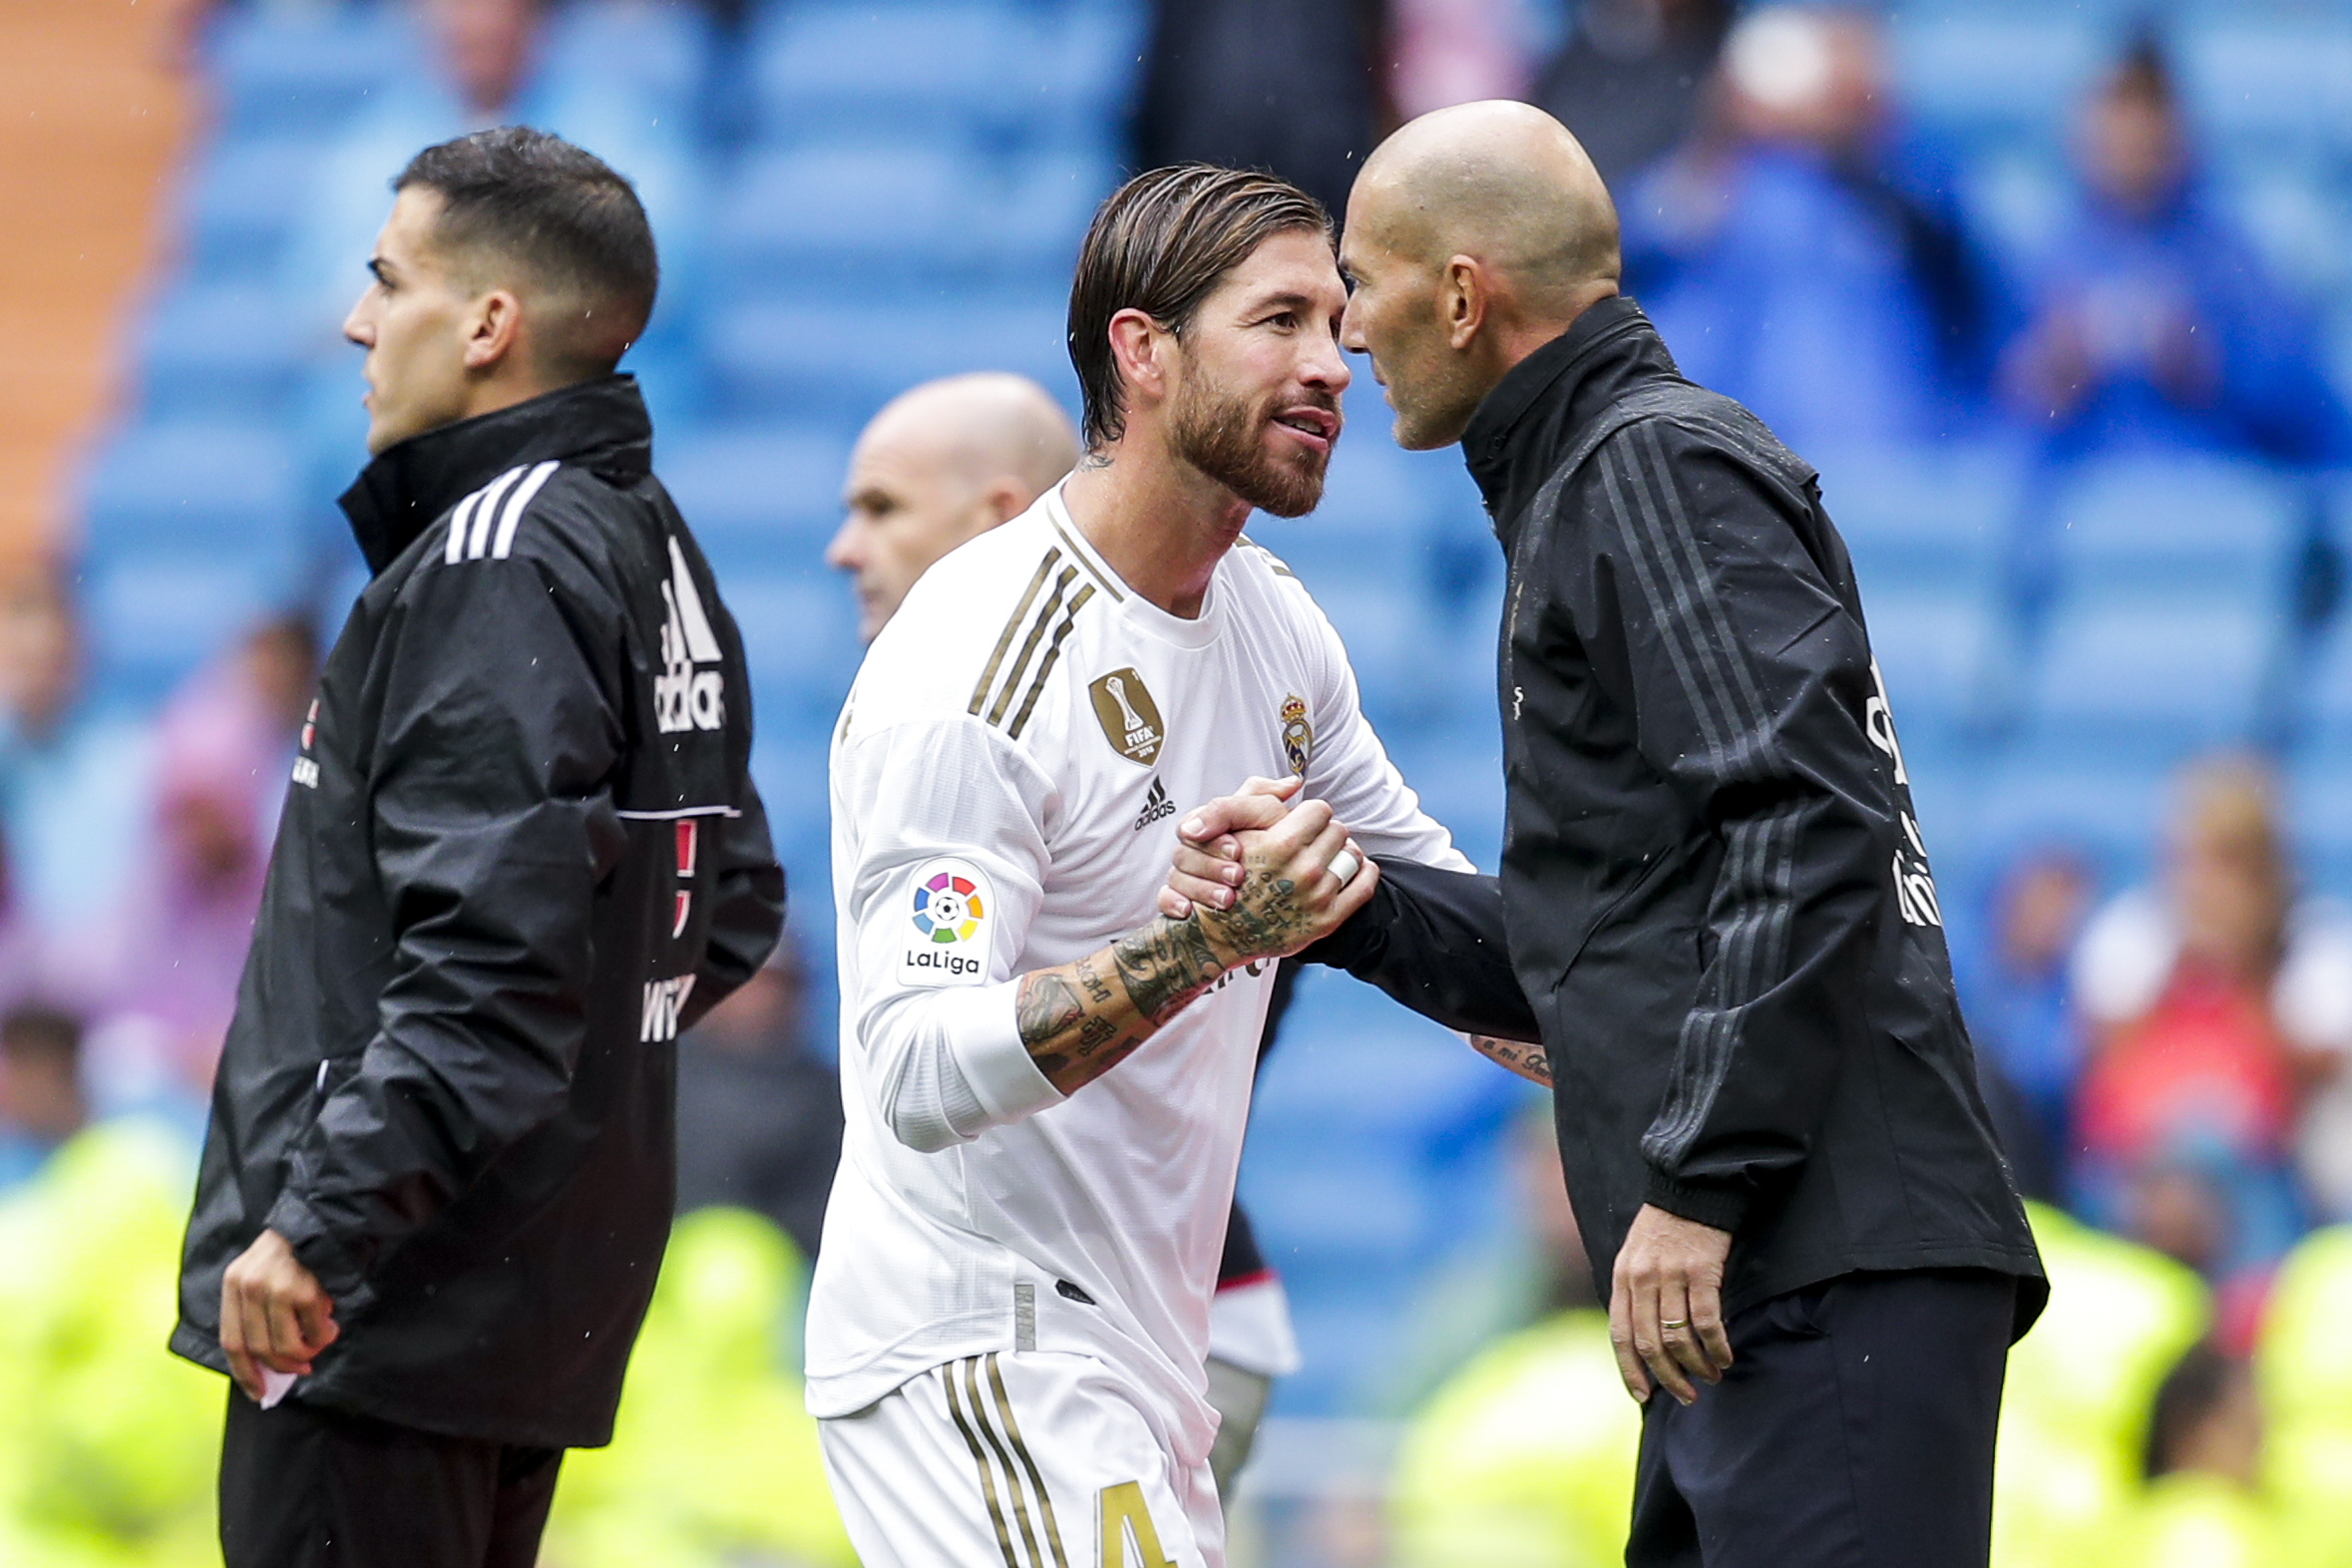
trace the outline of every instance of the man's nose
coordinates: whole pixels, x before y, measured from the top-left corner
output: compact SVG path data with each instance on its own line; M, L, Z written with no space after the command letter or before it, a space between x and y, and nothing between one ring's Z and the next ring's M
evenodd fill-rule
M1335 395L1345 391L1352 380L1352 372L1341 350L1340 342L1336 339L1326 341L1313 352L1307 364L1302 367L1302 378L1308 385L1328 388Z
M823 557L825 564L832 569L844 571L858 571L862 565L857 548L858 523L853 516L846 519L826 548Z
M1352 293L1342 315L1338 342L1341 347L1353 353L1364 353L1369 352L1357 307L1357 296Z
M352 306L342 324L342 334L347 341L364 348L373 348L373 327L366 311L367 298L364 294Z

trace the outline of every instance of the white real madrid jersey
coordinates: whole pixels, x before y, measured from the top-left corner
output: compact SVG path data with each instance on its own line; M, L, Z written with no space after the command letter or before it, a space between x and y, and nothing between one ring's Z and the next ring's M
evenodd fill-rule
M1154 1392L1192 1463L1205 1456L1215 1421L1202 1396L1210 1311L1273 967L1233 972L1105 1075L1064 1099L1032 1064L1014 1026L1015 978L1091 954L1153 919L1181 812L1260 777L1299 772L1370 853L1467 870L1443 829L1422 813L1363 718L1343 645L1305 590L1269 554L1244 542L1220 563L1198 618L1171 616L1124 587L1073 527L1056 489L1019 518L962 547L923 577L868 652L834 737L831 782L847 1134L812 1290L807 1359L809 1408L821 1417L854 1412L938 1364L997 1350L1071 1351L1110 1359Z

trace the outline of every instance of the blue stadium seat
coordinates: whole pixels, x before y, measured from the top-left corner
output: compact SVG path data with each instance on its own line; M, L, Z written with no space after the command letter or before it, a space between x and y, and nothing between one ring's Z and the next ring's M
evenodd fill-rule
M2138 879L2156 849L2168 769L2073 749L2025 746L2002 758L1981 781L1969 833L1980 886L1999 857L2037 843L2074 846L2093 858L2112 884ZM1942 876L1944 868L1940 843L1931 837L1930 848Z
M1894 18L1889 32L1897 99L1910 115L1933 126L1965 135L2055 139L2070 108L2116 47L2111 27L2075 8L2044 5L2022 10L1985 7L1909 8Z
M264 425L192 420L124 429L101 447L85 478L82 501L86 548L94 559L135 555L155 547L222 551L254 558L291 554L298 533L295 459L281 435Z
M2197 749L2249 743L2255 735L2263 689L2284 630L2279 618L2227 601L2123 598L2066 605L2054 616L2028 679L2028 731L2036 745L2162 763Z
M551 13L539 68L546 75L576 75L627 84L646 93L650 102L686 113L706 84L714 31L707 8L690 0L571 0Z
M259 282L212 284L189 283L170 291L155 304L141 332L139 357L142 413L149 421L213 417L223 410L241 411L254 418L269 418L292 392L303 370L282 290Z
M2352 756L2337 751L2311 759L2291 772L2287 780L2286 820L2296 859L2313 891L2339 897L2352 897Z
M1001 135L1018 122L1022 94L1006 92L1006 83L1029 80L1021 65L1028 32L1015 8L921 0L852 7L784 6L765 12L753 27L751 70L758 126L765 139L780 142L815 140L874 130L911 138Z
M1954 446L1864 448L1807 455L1818 469L1824 505L1847 547L1868 606L1880 590L1934 587L1948 593L1985 587L2017 513L2022 468L2014 454L2001 448Z
M2284 606L2305 512L2294 488L2274 470L2253 463L2189 456L2117 457L2086 466L2066 487L2050 523L2061 584L2077 592L2103 594L2152 591L2272 609Z
M2188 113L2199 130L2223 142L2273 155L2300 149L2342 149L2352 142L2352 30L2340 8L2327 8L2296 17L2234 14L2204 17L2182 30L2177 53Z
M1382 732L1426 720L1441 695L1438 679L1443 667L1430 657L1438 628L1419 587L1406 572L1392 569L1386 578L1351 574L1334 579L1319 577L1300 567L1297 573L1341 637L1358 680L1362 709Z
M809 716L784 715L772 723L765 689L754 690L759 732L751 769L770 820L779 858L795 873L811 862L822 872L828 853L830 822L828 765L830 722ZM794 919L797 924L803 901L794 900Z
M780 733L825 733L839 710L862 655L850 591L841 577L812 562L802 569L761 574L734 571L721 583L721 592L742 634L761 725L774 725Z
M300 7L246 6L227 8L212 26L206 56L222 129L232 135L315 136L342 126L383 84L420 67L418 41L406 21L405 7L383 4Z
M2328 759L2330 765L2352 765L2352 617L2339 613L2316 653L2305 683L2302 742L2308 751Z
M1482 871L1493 873L1499 859L1504 800L1498 717L1490 684L1486 691L1467 695L1435 722L1398 728L1379 727L1380 736L1406 784L1418 794L1423 811L1448 829L1456 845Z
M1877 660L1899 734L1908 744L1948 735L1982 713L2003 627L1991 593L1964 576L1942 589L1919 582L1876 588L1865 584L1863 605L1872 651Z
M303 204L314 188L319 149L315 140L288 136L263 139L239 139L216 142L199 158L183 193L180 223L187 270L196 278L274 280Z
M830 282L846 274L865 279L932 278L967 271L982 259L992 170L982 161L956 147L922 143L812 144L751 156L720 203L712 237L714 279L722 288L754 288L782 281Z
M709 430L658 446L656 471L707 552L728 565L804 570L816 562L841 521L841 496L850 450L848 440L833 426L776 425Z
M1066 301L1057 294L997 300L969 296L859 297L850 305L747 301L712 309L707 345L719 414L740 419L786 417L808 420L832 417L853 431L887 399L921 380L967 370L1006 370L1028 374L1060 396L1072 379L1065 348Z
M192 541L160 541L137 552L115 554L94 563L83 584L95 684L109 699L152 705L252 622L293 602L297 588L291 559L282 552L228 550Z
M1119 160L1110 148L1075 142L1054 149L1016 158L1005 168L1002 199L991 203L983 260L993 272L1033 274L1043 288L1066 288L1081 240L1098 205L1119 185Z

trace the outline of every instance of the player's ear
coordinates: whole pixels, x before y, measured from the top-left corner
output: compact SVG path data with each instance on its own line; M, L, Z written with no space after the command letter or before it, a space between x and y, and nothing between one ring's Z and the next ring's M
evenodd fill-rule
M1482 326L1492 301L1488 277L1482 264L1471 256L1457 254L1449 258L1440 276L1438 303L1440 316L1448 335L1449 344L1457 353L1466 348Z
M473 302L464 318L465 339L464 358L468 371L490 372L518 351L522 330L522 308L519 298L507 289L492 289Z
M1024 488L1010 477L1000 477L987 485L976 506L975 535L1005 523L1025 512L1030 502L1024 498Z
M1167 395L1167 381L1162 356L1165 345L1172 340L1167 332L1145 312L1131 307L1118 311L1111 319L1108 329L1114 364L1131 402L1140 399L1155 403Z

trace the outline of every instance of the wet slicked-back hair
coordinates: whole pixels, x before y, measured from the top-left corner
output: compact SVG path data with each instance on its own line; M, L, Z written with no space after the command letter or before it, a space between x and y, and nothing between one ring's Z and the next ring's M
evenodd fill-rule
M1108 336L1110 320L1122 309L1137 309L1180 338L1204 299L1265 240L1279 233L1307 230L1332 238L1332 218L1311 195L1268 174L1189 163L1148 172L1129 181L1099 206L1080 249L1069 301L1068 347L1081 389L1084 446L1093 452L1122 437L1126 423L1123 390Z
M643 329L658 290L658 261L649 223L631 185L595 156L553 135L522 127L501 127L454 139L420 152L391 183L395 194L413 187L434 191L443 200L435 241L458 264L492 256L516 263L556 301L580 313L544 332L539 342L545 368L567 381L606 374Z

